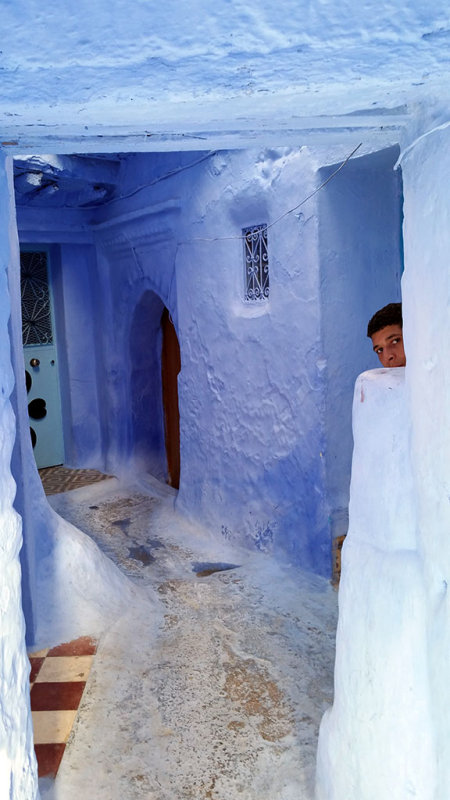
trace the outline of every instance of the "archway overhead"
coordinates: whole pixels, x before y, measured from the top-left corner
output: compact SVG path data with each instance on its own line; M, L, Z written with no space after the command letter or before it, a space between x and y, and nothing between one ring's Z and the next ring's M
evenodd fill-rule
M265 146L304 146L341 148L338 158L361 142L361 154L368 153L394 145L401 139L403 131L411 119L406 107L391 109L380 109L378 113L359 112L354 114L306 117L296 116L284 121L276 116L276 109L268 117L239 118L232 127L229 119L215 119L213 123L205 118L204 125L181 118L171 125L158 124L151 128L137 126L134 115L132 125L125 126L119 125L106 129L103 124L96 122L88 126L51 124L42 126L33 121L25 127L9 122L1 127L1 145L10 155L17 156L53 153L66 154L109 154L121 152L152 152L195 151L209 149L238 149Z

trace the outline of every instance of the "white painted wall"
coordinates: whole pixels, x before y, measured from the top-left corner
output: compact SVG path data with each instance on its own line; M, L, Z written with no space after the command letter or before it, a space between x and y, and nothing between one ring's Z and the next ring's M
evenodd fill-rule
M353 407L354 450L350 499L350 524L343 550L336 652L334 706L325 715L321 725L317 766L317 800L376 800L389 797L395 800L405 800L410 796L433 800L436 770L428 678L425 591L421 561L416 542L415 497L409 454L410 422L407 407L404 367L390 370L379 369L362 374L356 383Z
M403 799L413 796L426 800L444 800L450 795L450 742L448 667L450 653L448 587L449 573L450 474L449 449L450 275L448 261L450 204L446 177L450 166L448 125L414 141L402 156L405 199L403 305L407 367L390 370L378 370L361 375L356 385L353 412L355 442L350 503L350 530L344 546L335 674L335 702L323 719L320 735L317 772L317 800L378 800L385 797Z
M450 529L450 272L448 258L450 243L450 198L447 178L450 166L450 129L448 125L432 133L411 146L402 158L405 192L405 258L407 266L403 282L403 292L405 312L405 341L408 360L407 375L407 392L412 423L411 458L416 500L416 524L418 547L421 556L426 595L427 651L436 763L437 767L435 800L444 800L450 795L450 694L447 668L450 656L450 616L448 586L450 579L450 543L448 534Z

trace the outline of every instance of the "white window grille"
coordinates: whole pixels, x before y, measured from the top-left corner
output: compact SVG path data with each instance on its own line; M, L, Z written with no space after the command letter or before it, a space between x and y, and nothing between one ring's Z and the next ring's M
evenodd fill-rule
M261 224L242 229L244 244L245 278L245 300L250 302L267 300L269 296L269 264L268 253L267 224Z

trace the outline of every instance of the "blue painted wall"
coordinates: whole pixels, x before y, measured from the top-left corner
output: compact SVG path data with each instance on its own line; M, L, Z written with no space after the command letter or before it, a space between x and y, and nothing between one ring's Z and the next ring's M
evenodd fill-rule
M264 550L283 551L306 568L329 573L329 544L324 490L323 439L319 284L316 207L313 200L305 217L291 215L269 229L270 297L267 304L249 308L244 301L242 228L255 223L271 222L297 203L315 184L315 170L307 152L275 150L261 152L221 153L203 171L195 185L195 199L183 221L186 228L186 243L180 246L177 261L177 283L182 359L180 382L181 424L181 466L180 507L194 514L227 537L235 538Z
M368 321L374 312L388 303L400 300L400 279L402 268L402 241L401 237L402 195L401 172L394 170L399 148L391 148L369 156L354 159L333 179L319 195L320 262L323 348L326 361L326 403L325 407L327 490L333 535L345 534L347 529L350 473L353 444L351 421L352 400L355 378L364 370L380 366L366 334ZM319 171L323 181L336 169L336 165Z
M59 339L63 344L63 401L68 460L73 466L94 466L120 476L143 470L164 481L167 477L160 372L161 334L159 323L164 304L170 311L178 334L182 365L179 381L181 475L178 509L210 528L213 533L268 552L282 553L305 568L328 575L331 569L331 532L347 502L351 452L351 393L355 375L373 362L365 334L367 319L380 304L398 298L400 189L398 175L392 171L395 150L354 160L296 214L286 213L312 192L334 167L317 170L316 158L305 149L284 149L121 156L117 197L72 217L71 232L49 231L54 209L34 211L35 227L55 241L62 237L55 295L59 298ZM268 231L271 294L267 303L245 303L242 227L278 220ZM30 209L22 214L30 230Z

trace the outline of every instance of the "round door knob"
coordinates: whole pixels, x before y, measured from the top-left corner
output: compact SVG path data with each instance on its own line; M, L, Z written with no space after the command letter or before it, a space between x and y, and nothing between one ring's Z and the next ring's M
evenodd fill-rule
M33 367L38 367L40 364L40 360L37 358L32 358L30 361L30 365Z

